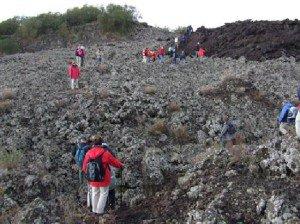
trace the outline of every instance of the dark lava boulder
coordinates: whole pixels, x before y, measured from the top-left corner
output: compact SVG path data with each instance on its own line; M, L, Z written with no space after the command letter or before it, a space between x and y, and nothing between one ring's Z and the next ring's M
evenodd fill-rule
M209 29L201 27L196 30L188 40L187 44L180 46L182 50L183 48L187 53L191 53L195 48L198 42L200 42L200 46L206 48L208 56L225 57L239 58L239 57L243 56L250 60L256 60L261 61L267 59L271 59L278 58L282 56L294 56L298 62L300 59L300 23L298 20L290 21L292 20L276 21L255 21L247 20L233 23L229 23L217 28Z

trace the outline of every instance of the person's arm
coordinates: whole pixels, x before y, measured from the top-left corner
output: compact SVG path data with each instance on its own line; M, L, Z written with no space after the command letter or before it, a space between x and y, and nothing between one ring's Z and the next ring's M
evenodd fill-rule
M118 159L111 155L111 153L107 152L109 155L108 154L109 165L110 165L114 167L119 169L123 167L123 165Z

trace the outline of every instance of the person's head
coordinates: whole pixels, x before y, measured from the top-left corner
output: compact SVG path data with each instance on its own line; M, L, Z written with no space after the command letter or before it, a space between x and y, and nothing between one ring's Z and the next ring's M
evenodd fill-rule
M103 141L102 137L99 135L93 135L92 137L91 135L90 142L94 145L102 145Z
M229 120L229 116L225 114L225 116L224 114L222 118L223 122L228 122Z
M84 46L80 46L80 49L83 50L85 49Z
M290 100L290 98L289 94L285 94L284 97L285 100Z

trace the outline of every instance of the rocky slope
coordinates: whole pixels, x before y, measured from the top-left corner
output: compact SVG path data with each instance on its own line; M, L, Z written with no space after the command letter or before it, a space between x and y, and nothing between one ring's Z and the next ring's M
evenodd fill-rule
M244 56L250 60L261 60L278 58L282 56L294 56L298 62L300 59L300 24L298 20L290 21L292 20L276 21L249 21L243 21L225 24L224 26L212 29L208 29L204 27L199 28L192 36L188 42L183 48L189 53L193 50L198 42L200 42L201 46L205 47L209 56L238 58Z
M0 177L0 223L291 223L300 223L299 143L294 138L295 133L282 137L277 135L276 118L282 101L287 94L293 100L299 76L296 71L297 65L294 58L281 58L264 62L246 61L244 57L237 60L226 58L206 58L202 60L190 59L175 66L171 64L169 59L164 63L141 64L140 50L146 46L155 47L167 43L172 34L152 28L144 28L130 41L99 43L104 52L104 67L95 65L93 52L97 46L88 46L87 64L83 69L79 91L70 91L68 77L66 73L66 61L73 57L73 49L59 49L8 56L0 59L0 86L2 90L0 105L1 116L0 121L1 151L12 152L15 157L10 163L1 162ZM100 132L116 151L118 156L126 165L118 180L118 208L113 212L100 218L91 215L85 206L85 184L80 187L76 171L72 169L71 145L81 136L86 136ZM229 115L235 122L239 131L239 138L235 146L219 147L218 135L222 127L223 115ZM7 89L13 90L9 95Z

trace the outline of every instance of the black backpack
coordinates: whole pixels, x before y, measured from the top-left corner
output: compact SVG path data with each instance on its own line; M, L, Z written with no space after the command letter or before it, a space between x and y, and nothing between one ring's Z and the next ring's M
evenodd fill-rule
M103 153L94 159L92 159L88 162L87 169L86 178L88 181L97 182L102 182L104 179L105 173L105 169L102 161L102 157L105 152L105 150Z

